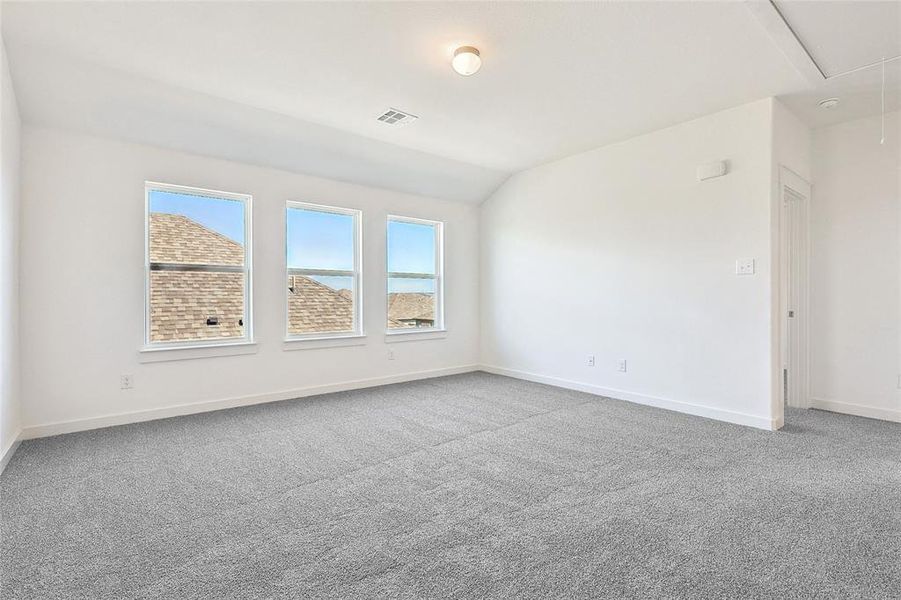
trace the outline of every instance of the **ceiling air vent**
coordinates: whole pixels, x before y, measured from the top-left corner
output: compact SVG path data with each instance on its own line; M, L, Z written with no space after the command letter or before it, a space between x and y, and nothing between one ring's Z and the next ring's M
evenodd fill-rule
M378 121L391 125L403 125L417 120L419 117L415 115L392 108L390 108L377 118Z

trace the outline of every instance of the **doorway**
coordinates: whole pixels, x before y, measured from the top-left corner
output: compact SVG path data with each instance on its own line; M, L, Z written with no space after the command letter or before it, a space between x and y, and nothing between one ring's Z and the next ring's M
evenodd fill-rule
M781 229L781 319L782 398L784 407L809 408L808 379L808 316L809 208L811 184L789 169L782 167L780 173Z

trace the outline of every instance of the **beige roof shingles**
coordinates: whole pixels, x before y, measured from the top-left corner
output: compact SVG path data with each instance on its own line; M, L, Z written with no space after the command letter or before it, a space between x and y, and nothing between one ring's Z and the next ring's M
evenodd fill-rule
M409 326L399 321L405 320L434 321L435 315L434 294L407 292L394 292L389 294L388 307L389 327L395 328Z
M163 270L150 272L150 336L152 342L195 340L240 337L244 335L244 274L240 272L220 272ZM244 249L242 245L184 216L165 213L150 213L150 261L157 263L202 264L241 266L244 262ZM207 325L209 318L217 319L218 325Z
M164 263L224 265L235 266L243 266L245 255L243 246L235 241L196 222L185 216L165 213L150 213L150 261Z
M242 319L244 315L244 273L169 271L151 271L150 326L151 341L156 342L241 337L245 334ZM207 325L207 318L218 318L218 325Z
M322 332L341 332L353 330L353 305L350 295L344 296L345 289L338 291L304 276L291 275L289 279L289 301L288 305L289 317L289 334L300 334Z

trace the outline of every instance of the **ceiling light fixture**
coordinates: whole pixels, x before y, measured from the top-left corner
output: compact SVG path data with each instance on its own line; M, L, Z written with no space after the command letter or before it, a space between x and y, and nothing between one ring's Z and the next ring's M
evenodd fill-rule
M457 73L463 76L469 76L475 74L480 68L482 63L479 50L471 46L463 46L458 48L454 52L454 56L452 60L452 67Z
M818 103L821 108L829 110L835 108L839 102L839 98L829 98L822 100Z

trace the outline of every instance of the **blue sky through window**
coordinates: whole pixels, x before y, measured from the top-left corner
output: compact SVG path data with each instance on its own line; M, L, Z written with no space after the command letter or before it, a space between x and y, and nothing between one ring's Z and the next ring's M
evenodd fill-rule
M388 272L435 274L435 245L436 227L432 225L389 220L388 225ZM410 292L435 293L435 280L429 279L388 278L388 292Z
M389 278L388 283L388 292L406 292L435 293L435 281L430 279L413 279Z
M397 221L388 221L388 272L420 273L435 274L435 226L430 225Z
M352 271L354 262L354 234L353 217L350 215L295 208L289 208L287 212L287 263L289 268L326 269Z
M149 194L150 212L183 215L206 227L223 235L243 245L245 232L244 219L245 212L244 203L238 200L222 199L156 190L151 190Z

